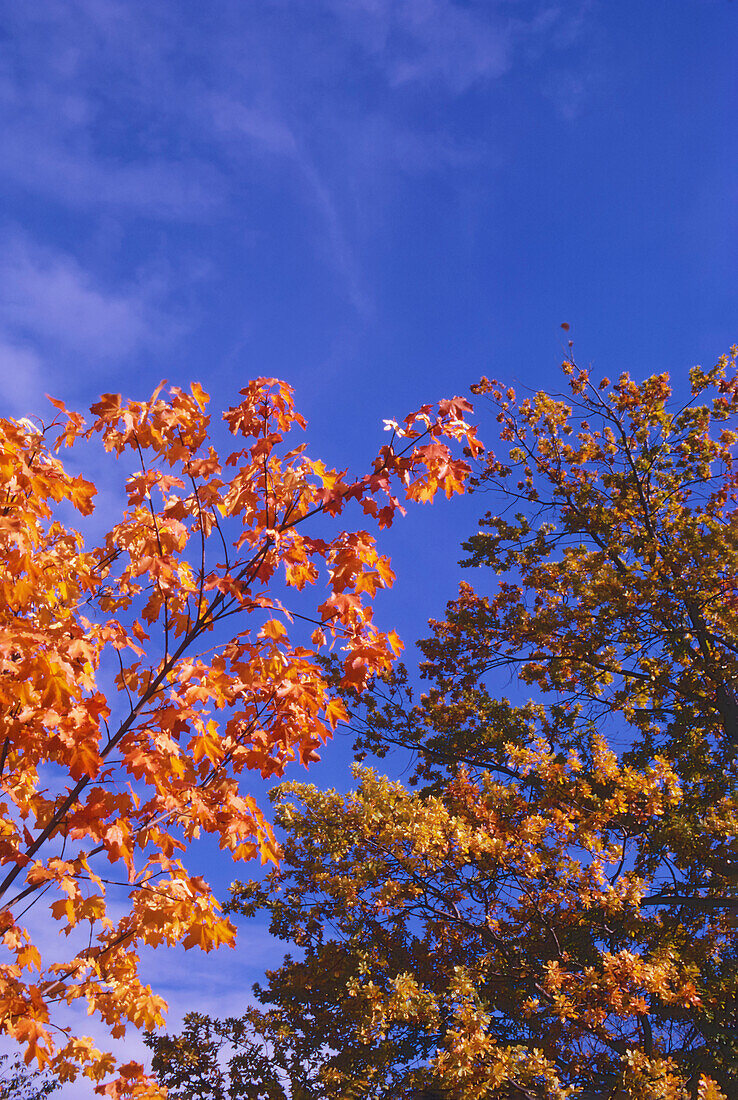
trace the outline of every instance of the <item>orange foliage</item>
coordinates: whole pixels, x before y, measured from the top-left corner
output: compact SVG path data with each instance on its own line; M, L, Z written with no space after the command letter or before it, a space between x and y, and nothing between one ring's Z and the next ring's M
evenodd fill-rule
M345 715L318 662L323 647L339 648L345 685L361 688L369 676L386 671L400 646L396 635L385 636L372 622L371 598L394 577L367 531L330 533L319 517L338 516L352 498L383 528L403 509L399 498L425 500L462 491L469 470L443 440L477 451L462 399L423 408L397 426L367 475L355 481L307 457L303 445L284 452L285 437L305 422L294 410L291 388L273 379L258 379L241 391L241 401L222 416L238 445L223 461L211 442L208 398L198 384L138 403L107 393L92 408L91 425L54 400L59 415L50 428L37 432L29 422L0 421L2 588L0 607L0 890L0 932L6 955L0 967L0 1013L5 1031L26 1047L26 1059L48 1067L63 1081L84 1073L111 1097L160 1096L135 1063L115 1068L114 1057L56 1023L57 1006L81 1001L119 1037L129 1025L151 1029L162 1022L165 1003L138 977L138 948L179 943L209 951L235 938L206 881L189 873L181 857L191 840L210 832L234 859L277 860L273 835L257 804L238 784L244 771L280 776L289 760L311 761ZM98 434L106 451L136 466L126 482L127 506L98 547L89 548L67 522L72 510L91 515L96 486L68 470L56 454L61 446L81 446ZM293 617L276 596L327 579L328 594L313 613L312 645L291 638ZM66 958L45 959L21 919L33 904L43 904L70 941Z

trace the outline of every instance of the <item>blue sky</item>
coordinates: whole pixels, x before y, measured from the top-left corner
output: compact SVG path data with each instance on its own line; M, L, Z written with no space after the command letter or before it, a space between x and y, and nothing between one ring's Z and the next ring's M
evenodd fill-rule
M250 376L272 374L291 382L310 425L311 450L336 464L359 469L382 441L380 420L469 387L482 373L530 386L558 386L563 321L571 322L577 356L607 375L669 370L676 379L694 362L710 363L738 338L736 259L738 236L735 45L738 2L723 0L213 0L4 0L0 13L0 412L20 416L41 412L46 390L81 408L106 389L144 397L163 376L182 386L197 378L223 408ZM480 510L475 500L418 511L386 539L399 575L396 591L380 604L381 621L412 641L455 591L458 545ZM191 988L232 1010L240 988L258 976L267 949L251 940L225 978L214 961L163 962L176 1010L192 1006ZM339 744L319 774L341 777L348 750Z

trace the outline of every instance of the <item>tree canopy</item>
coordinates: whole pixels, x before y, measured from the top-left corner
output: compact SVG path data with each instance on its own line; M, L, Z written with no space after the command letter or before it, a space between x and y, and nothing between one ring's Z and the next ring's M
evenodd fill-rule
M470 467L449 449L477 448L464 416L470 406L460 398L425 407L398 424L365 475L355 480L309 456L292 434L304 425L287 384L259 378L242 389L239 402L223 414L225 436L237 440L221 459L203 388L157 390L149 401L135 402L107 393L92 408L90 425L55 401L58 415L49 426L0 419L2 594L0 604L0 932L6 956L0 965L0 1017L5 1031L60 1082L84 1073L111 1096L156 1096L162 1091L134 1062L116 1068L113 1056L73 1030L59 1009L80 1002L119 1038L129 1026L148 1029L162 1024L165 1002L138 977L139 948L178 943L207 950L232 943L236 931L205 880L187 870L187 849L201 834L213 834L230 858L274 861L276 849L271 826L239 780L248 770L279 777L290 760L313 761L346 710L319 659L330 648L340 655L340 682L355 689L388 670L399 648L398 636L381 632L372 621L371 598L394 579L389 562L366 530L341 530L337 518L354 499L370 523L388 527L405 500L424 501L462 491ZM75 509L83 519L92 513L96 486L77 472L97 436L126 479L122 511L101 517L108 530L89 546L71 524ZM66 937L58 954L35 939L25 913L41 906ZM295 595L320 581L327 589L312 603ZM57 453L65 445L74 449L66 466Z
M415 755L414 790L359 766L356 789L347 794L286 782L275 793L281 860L263 880L235 884L228 909L247 918L266 912L273 934L295 946L281 967L268 973L248 1017L304 1067L297 1089L260 1093L257 1074L245 1095L330 1100L351 1095L383 1100L434 1087L457 1099L734 1100L738 1075L738 871L736 769L738 697L737 377L735 348L711 370L692 369L685 399L662 373L637 384L627 375L597 383L567 358L568 396L540 393L519 400L511 389L483 379L474 390L490 402L500 428L501 448L483 456L473 487L488 507L477 532L465 544L465 565L481 578L477 588L466 582L422 645L426 690L416 698L408 674L380 672L368 697L344 691L360 757L401 746ZM159 1065L163 1081L178 1063L171 1051Z

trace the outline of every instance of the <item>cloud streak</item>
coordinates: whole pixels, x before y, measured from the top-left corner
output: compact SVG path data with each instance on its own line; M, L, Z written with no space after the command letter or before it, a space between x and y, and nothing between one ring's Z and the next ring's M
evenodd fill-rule
M496 79L509 70L516 36L522 27L501 14L501 4L461 5L450 0L348 0L329 0L329 7L344 31L349 33L381 69L388 84L396 88L416 83L435 84L449 95L460 95L476 82Z
M140 286L131 290L105 290L68 254L33 247L27 240L18 239L0 255L0 326L14 337L99 359L122 359L135 354L142 348L155 342L160 329L160 318Z
M28 237L18 233L7 238L0 253L0 367L4 380L4 402L11 412L24 414L44 409L43 393L65 381L65 389L81 375L104 376L122 362L133 362L143 353L159 348L176 337L182 327L160 303L164 288L160 281L138 277L130 286L107 286L70 254L33 243Z

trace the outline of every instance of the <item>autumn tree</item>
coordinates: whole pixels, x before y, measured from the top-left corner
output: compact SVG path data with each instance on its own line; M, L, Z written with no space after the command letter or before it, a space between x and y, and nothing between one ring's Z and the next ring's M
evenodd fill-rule
M711 370L691 370L688 396L680 405L666 375L597 383L567 358L570 396L539 393L523 398L486 378L474 389L491 402L502 437L499 452L485 454L475 485L493 504L465 546L467 568L482 572L479 592L466 582L422 646L427 689L415 703L403 675L380 675L370 696L347 698L360 754L402 746L416 753L415 792L366 768L357 772L357 789L346 795L289 782L275 792L283 861L263 881L235 885L229 910L248 917L267 912L272 932L298 949L256 989L265 1022L301 1049L322 1052L309 1100L339 1100L350 1086L377 1100L438 1086L459 1100L512 1097L533 1100L704 1100L738 1096L738 957L735 946L738 897L736 754L738 743L738 538L736 534L738 378L735 349Z
M398 424L365 475L356 481L310 457L292 434L304 425L286 384L259 378L241 391L241 401L222 415L234 448L221 459L202 388L157 390L149 401L133 402L109 393L91 408L91 423L54 401L58 414L50 425L0 420L2 587L0 606L0 933L6 954L0 968L0 1017L5 1032L61 1082L85 1073L109 1096L155 1096L161 1091L134 1063L115 1068L114 1058L74 1029L60 1010L79 1003L121 1037L129 1026L152 1029L162 1023L165 1004L138 976L139 948L176 944L208 950L233 943L235 931L204 879L187 871L187 849L201 834L213 834L231 859L276 858L271 828L241 780L247 771L280 777L289 761L313 761L345 710L319 660L331 648L340 658L344 686L361 687L368 677L386 673L400 646L396 634L384 635L372 622L371 599L394 575L366 530L342 531L336 518L353 499L372 523L388 527L404 499L424 501L461 491L469 468L448 445L477 446L464 417L469 405L459 399L425 407ZM82 523L92 512L96 486L75 471L99 457L89 450L99 438L125 480L125 504L120 515L100 517L110 530L91 545L71 525L75 508ZM58 954L42 950L29 922L41 908L64 935ZM74 449L66 466L57 454L63 445ZM306 593L317 584L326 588L312 603Z

